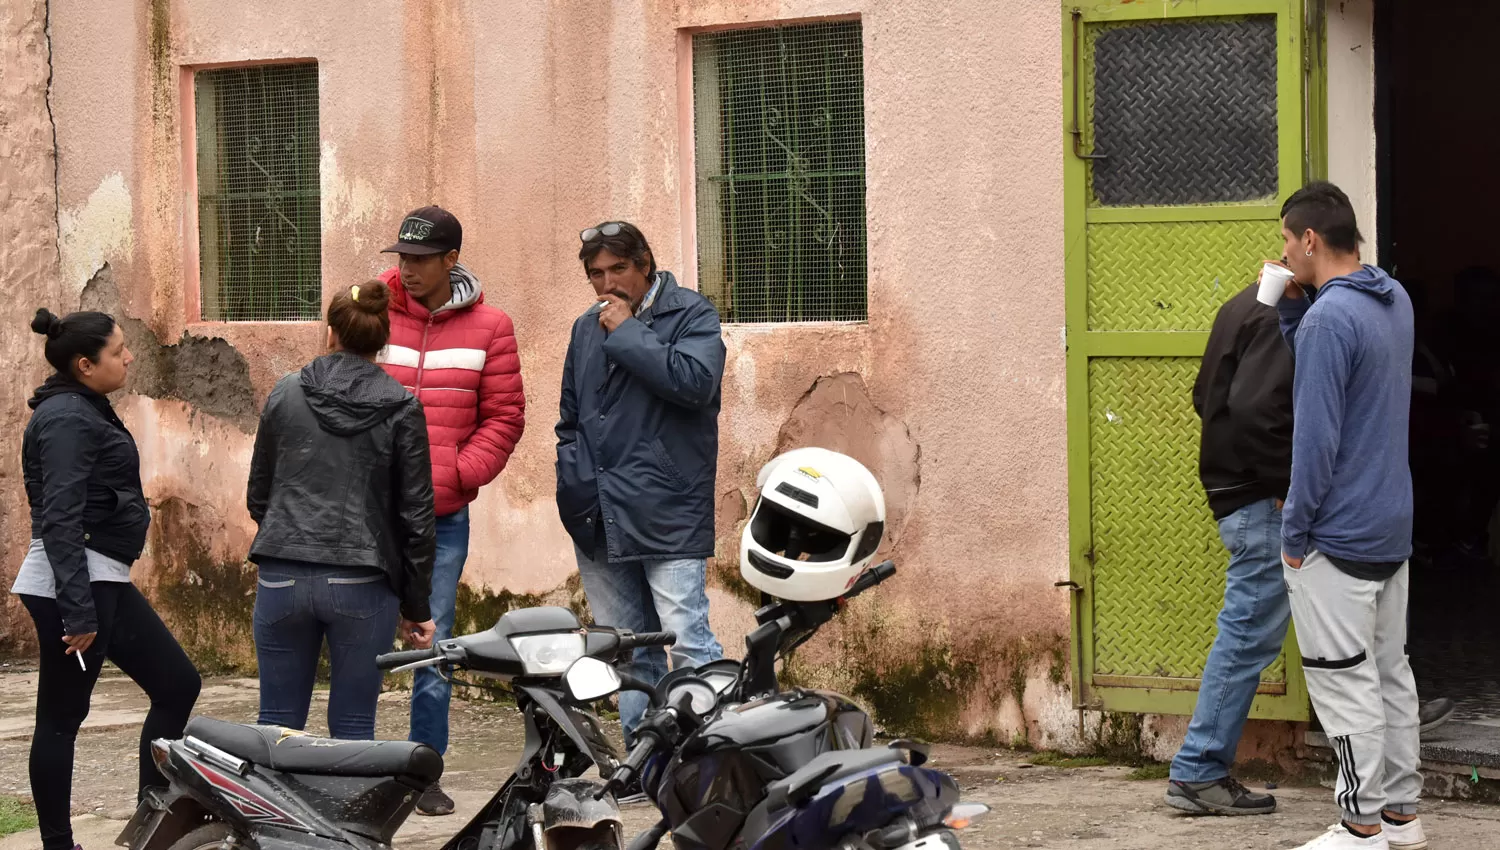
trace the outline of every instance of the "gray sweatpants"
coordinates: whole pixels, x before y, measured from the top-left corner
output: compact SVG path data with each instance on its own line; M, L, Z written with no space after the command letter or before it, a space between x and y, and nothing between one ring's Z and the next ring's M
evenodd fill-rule
M1415 814L1420 793L1418 697L1406 650L1409 565L1405 565L1386 581L1366 581L1349 576L1319 553L1311 552L1300 569L1284 568L1298 644L1313 706L1340 764L1335 798L1349 823L1377 825L1383 809L1399 814Z

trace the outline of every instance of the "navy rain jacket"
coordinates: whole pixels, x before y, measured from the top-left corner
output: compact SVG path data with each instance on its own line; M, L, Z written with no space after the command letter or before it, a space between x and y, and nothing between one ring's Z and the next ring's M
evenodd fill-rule
M661 287L652 306L606 335L593 308L575 321L564 367L557 437L557 501L560 518L575 544L593 558L601 524L609 562L620 562L711 557L715 547L714 519L720 387L726 357L717 311L706 298L677 284L670 272L658 271Z

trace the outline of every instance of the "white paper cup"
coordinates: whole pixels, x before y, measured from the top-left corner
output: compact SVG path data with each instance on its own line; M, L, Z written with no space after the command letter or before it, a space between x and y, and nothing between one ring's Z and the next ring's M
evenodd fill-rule
M1294 277L1294 273L1289 269L1278 264L1267 262L1263 267L1260 277L1257 298L1259 302L1268 306L1276 306L1285 294L1287 283Z

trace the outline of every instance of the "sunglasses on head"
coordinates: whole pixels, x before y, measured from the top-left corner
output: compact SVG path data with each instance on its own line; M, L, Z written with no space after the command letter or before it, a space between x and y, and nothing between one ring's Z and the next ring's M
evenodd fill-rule
M580 238L582 242L588 242L601 237L613 237L618 235L622 232L623 228L621 224L617 222L608 222L596 227L587 228L580 232Z

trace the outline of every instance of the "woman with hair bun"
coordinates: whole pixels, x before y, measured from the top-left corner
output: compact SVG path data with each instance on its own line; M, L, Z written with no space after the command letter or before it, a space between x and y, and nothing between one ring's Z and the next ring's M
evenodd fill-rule
M151 518L140 478L138 448L105 396L124 387L132 359L121 328L107 313L77 311L61 319L45 309L37 310L31 330L46 336L44 355L55 371L28 402L33 412L23 437L23 477L31 512L32 541L12 588L36 623L40 657L35 726L28 769L44 850L76 850L70 822L72 772L77 732L88 715L92 691L106 658L131 677L148 695L151 705L142 729L139 757L139 791L167 785L148 752L152 739L181 737L202 684L196 669L142 594L131 583L130 568L144 548Z
M375 655L388 650L397 631L418 649L430 646L435 629L428 603L435 545L433 491L425 415L417 399L373 362L389 338L388 288L377 279L337 293L327 308L328 352L277 383L262 412L251 465L246 504L259 529L249 555L259 572L253 619L260 675L260 723L304 730L321 649L326 637L332 665L327 725L333 738L373 739L382 674L374 665Z

